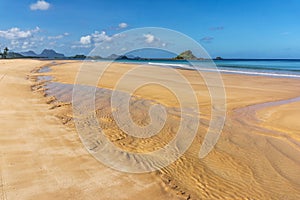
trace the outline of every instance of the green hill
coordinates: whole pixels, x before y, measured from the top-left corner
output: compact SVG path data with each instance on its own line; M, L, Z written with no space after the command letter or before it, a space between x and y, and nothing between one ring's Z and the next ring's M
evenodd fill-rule
M186 50L188 51L185 51L180 54L173 59L177 60L197 60L198 58L194 55L193 54L191 50Z

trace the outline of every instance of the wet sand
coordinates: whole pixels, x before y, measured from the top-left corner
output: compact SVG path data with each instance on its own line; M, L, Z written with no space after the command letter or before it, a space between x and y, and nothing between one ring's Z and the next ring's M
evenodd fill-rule
M8 102L2 100L1 107L6 117L1 119L5 125L1 132L2 156L1 167L3 195L15 199L18 195L28 199L39 197L57 198L112 199L136 199L136 195L144 199L300 199L300 171L299 127L297 123L300 113L299 103L284 100L298 97L299 93L300 80L226 74L222 76L227 96L227 118L221 137L212 152L203 159L199 159L198 155L211 115L211 105L209 93L202 78L193 71L178 70L191 84L196 93L201 113L200 118L200 125L195 139L188 151L174 163L154 173L137 175L123 173L112 170L102 165L86 152L77 135L72 120L72 110L68 101L70 89L57 87L54 93L61 95L66 102L60 103L49 97L43 97L44 92L43 85L34 82L42 73L29 73L36 67L52 64L47 62L18 60L18 61L1 61L1 75L5 75L10 69L13 85L2 77L0 84L2 96L7 96ZM146 105L148 101L155 101L167 107L171 114L166 127L156 136L150 139L137 139L127 135L120 131L111 114L108 99L99 100L98 104L105 105L97 108L96 113L101 125L106 131L106 136L117 146L127 151L147 152L152 151L164 145L175 135L178 124L177 114L179 103L174 94L161 86L149 84L135 91L136 100L131 101L131 116L136 123L142 125L149 123ZM126 93L141 79L151 82L162 80L179 89L182 83L169 75L169 70L158 67L150 67L143 71L128 74L135 66L127 64L113 64L106 70L98 85L100 88L114 89L121 76L127 73L127 81L118 89ZM52 81L67 84L73 84L81 62L66 61L57 61L65 64L51 66L52 71L44 73L53 77ZM99 68L99 63L89 63L86 79L89 85L89 79ZM21 84L23 89L11 94L13 90L4 88L20 88ZM187 94L183 100L189 105L190 100ZM119 180L117 184L107 185L112 180ZM8 107L8 103L20 105ZM26 75L30 75L30 80L25 79ZM126 162L134 162L130 157ZM14 126L17 120L20 127ZM22 103L17 102L22 96ZM21 127L26 127L25 133ZM31 84L34 91L30 91ZM121 192L123 196L116 196Z
M65 112L64 108L58 106L55 110L53 105L47 104L47 99L43 96L43 92L36 88L33 92L31 88L34 83L31 77L31 71L38 67L51 64L51 61L19 60L0 60L0 72L1 116L0 120L1 128L0 141L1 157L0 162L1 182L0 195L1 199L105 199L177 199L170 193L165 191L162 181L153 174L135 175L122 173L108 168L96 161L84 148L75 130L64 125L60 119L56 117L60 112Z

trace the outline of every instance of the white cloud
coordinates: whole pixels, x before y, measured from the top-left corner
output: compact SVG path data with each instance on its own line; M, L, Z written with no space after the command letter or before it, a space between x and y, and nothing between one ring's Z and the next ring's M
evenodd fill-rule
M79 43L81 44L79 45L73 45L72 48L88 48L92 46L92 45L96 46L100 44L102 42L107 41L111 41L113 36L111 36L107 35L105 31L99 32L100 31L95 31L95 32L89 35L83 36L81 37Z
M13 48L13 49L18 47L20 44L21 43L17 40L12 40L10 46L11 44L11 48Z
M47 2L43 0L39 0L35 3L30 5L30 9L33 10L48 10L50 8L50 4Z
M55 39L61 39L65 36L61 35L56 35L58 36L48 36L49 41L50 40Z
M169 45L170 44L162 40L158 37L150 33L146 33L148 34L143 34L143 35L140 39L142 42L143 40L144 45L148 46L155 47L163 48Z
M54 46L57 44L56 41L53 41L51 42L47 45Z
M107 35L105 31L102 31L100 34L98 31L94 31L96 32L92 34L92 36L93 42L97 44L102 42L105 41L111 41L112 38L111 37Z
M53 36L48 36L48 39L50 40L54 39L53 40L57 39L61 39L64 38L64 37L69 35L69 33L64 33L59 35Z
M84 45L82 44L78 44L80 45L76 44L71 46L72 49L85 48L90 48L91 46L91 44Z
M120 23L119 26L119 28L122 28L120 29L128 27L128 24L123 22L124 23Z
M145 42L150 44L150 43L154 42L155 38L155 36L151 34L145 34L143 35L145 39Z
M12 40L23 39L29 38L33 36L33 34L40 31L40 30L39 26L32 30L27 30L25 31L20 29L20 28L15 27L7 30L0 30L0 37L2 37L6 39Z
M35 42L33 41L25 41L21 44L21 48L24 50L27 50L33 48L37 47L36 46Z
M80 43L84 45L91 44L91 39L93 38L89 35L85 36L82 36L80 39Z
M40 28L38 27L34 28L36 29L28 30L21 30L21 29L17 27L14 27L7 30L0 30L0 38L2 38L6 39L5 43L8 45L9 43L10 48L14 50L19 49L25 49L34 48L38 45L37 44L41 45L43 40L43 37L39 37L35 35L39 32L40 32Z

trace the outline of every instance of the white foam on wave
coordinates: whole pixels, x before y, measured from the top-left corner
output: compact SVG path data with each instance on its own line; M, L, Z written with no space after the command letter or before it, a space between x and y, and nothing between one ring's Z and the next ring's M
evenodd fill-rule
M238 70L222 69L216 68L218 67L212 68L203 68L198 66L192 66L185 64L178 64L160 63L148 62L149 65L163 66L168 67L176 67L184 69L190 69L202 71L215 72L220 72L238 74L252 75L265 76L279 77L296 78L300 78L300 75L294 74L273 73L265 72L246 71Z
M300 75L292 74L284 74L274 73L260 72L256 72L244 71L230 70L226 70L220 69L217 71L224 72L232 73L241 74L254 75L267 76L284 77L300 78Z
M175 67L189 69L195 69L195 68L190 66L186 64L178 64L166 63L162 63L148 62L149 65L166 66L164 67Z

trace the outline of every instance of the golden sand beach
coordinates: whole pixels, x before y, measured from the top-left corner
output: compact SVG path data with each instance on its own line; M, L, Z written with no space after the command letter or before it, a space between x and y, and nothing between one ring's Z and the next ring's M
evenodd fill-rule
M8 199L208 199L300 199L300 128L297 122L300 116L299 100L298 102L300 80L230 74L222 74L226 96L227 111L225 125L216 146L205 158L200 159L198 155L211 118L212 107L209 92L202 76L191 70L175 70L189 81L196 95L201 113L199 117L200 124L196 137L188 150L174 163L155 172L140 174L123 173L109 168L90 155L81 142L73 122L72 108L70 102L70 88L64 87L54 90L60 97L66 97L66 102L60 102L49 96L45 96L45 82L36 78L42 75L53 76L51 83L74 84L82 61L55 61L23 60L0 60L1 126L0 145L1 151L1 199ZM174 115L168 116L166 126L156 135L150 138L136 138L121 131L113 118L107 98L100 101L102 106L96 108L97 117L107 137L115 145L127 151L142 152L150 152L163 146L174 137L178 128L178 118L176 113L180 107L180 103L171 91L157 84L149 84L139 88L133 94L139 99L131 101L130 109L132 120L141 126L149 123L148 109L143 107L149 101L154 101L165 106ZM97 86L112 91L122 76L126 75L126 84L121 84L118 90L127 93L140 80L145 80L150 83L163 81L175 88L181 88L182 83L173 76L168 69L155 66L149 66L143 70L129 73L136 66L132 64L115 63L104 69L103 64L87 62L86 83L100 70L104 72ZM44 66L50 66L51 72L38 73L38 69ZM213 80L215 72L203 72ZM190 97L186 94L183 103L190 104ZM136 162L129 157L127 162Z

